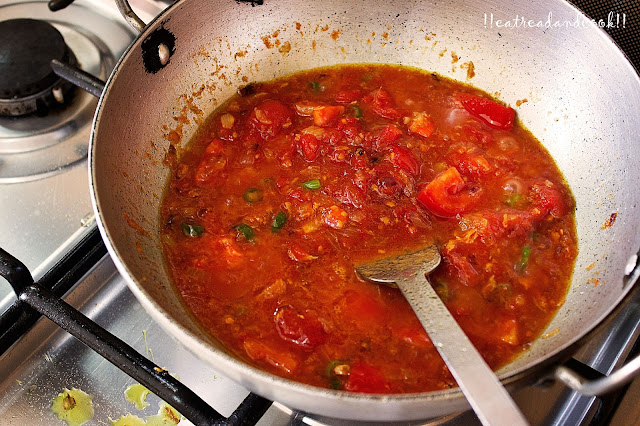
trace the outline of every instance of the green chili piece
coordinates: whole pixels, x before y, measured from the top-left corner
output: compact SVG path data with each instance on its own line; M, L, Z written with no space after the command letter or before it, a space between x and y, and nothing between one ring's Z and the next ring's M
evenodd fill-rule
M200 225L190 224L182 222L181 226L183 234L189 237L196 237L201 235L204 231L204 227Z
M349 105L348 110L349 115L359 119L360 118L362 117L362 110L359 106L355 105Z
M312 91L317 92L321 91L322 89L322 88L321 84L316 81L310 81L309 83L309 87Z
M520 260L516 265L516 270L521 272L522 271L526 268L529 262L531 249L530 246L525 246L522 251L521 257Z
M244 236L246 240L251 241L252 241L255 236L255 234L253 230L247 225L243 223L240 224L233 227L235 229L239 232Z
M263 197L263 194L261 190L257 188L250 188L244 193L243 197L246 202L251 203L262 201Z
M287 217L284 211L279 211L274 218L273 222L272 223L272 232L276 232L283 227L287 220Z
M327 366L325 371L326 375L329 379L329 384L332 389L340 389L342 385L342 381L338 377L335 371L335 368L343 365L349 367L344 361L340 360L332 360Z
M521 199L521 195L517 194L512 194L514 195L507 196L505 202L506 205L510 207L513 207Z
M345 364L345 362L337 359L332 361L327 365L327 366L325 371L327 376L330 377L334 377L335 375L334 368L339 365Z
M314 179L303 183L302 185L305 189L312 190L316 190L320 188L321 186L319 179Z
M449 298L449 290L448 285L444 282L440 281L436 281L433 285L433 287L436 292L441 299L442 300L446 302Z
M500 283L498 284L497 284L494 290L495 291L499 291L507 293L508 296L511 296L513 291L511 285L507 283Z

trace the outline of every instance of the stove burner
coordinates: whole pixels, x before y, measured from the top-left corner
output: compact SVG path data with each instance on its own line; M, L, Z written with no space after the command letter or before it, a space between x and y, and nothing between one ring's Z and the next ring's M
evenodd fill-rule
M74 86L55 75L50 66L50 60L55 59L74 65L78 63L75 56L66 44L60 32L47 22L31 19L15 19L0 22L0 99L0 115L19 116L35 112L41 115L46 114L50 108L63 104L72 96Z

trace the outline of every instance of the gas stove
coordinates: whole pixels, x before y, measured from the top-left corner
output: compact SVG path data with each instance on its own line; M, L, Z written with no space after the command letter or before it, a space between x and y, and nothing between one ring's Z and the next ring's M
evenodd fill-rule
M149 317L127 288L102 244L93 216L87 178L87 154L91 122L98 101L94 97L37 68L24 51L41 50L46 63L53 57L69 62L104 80L136 34L118 13L112 0L78 0L59 12L51 12L44 1L0 1L0 54L9 39L11 44L24 43L21 51L11 52L12 62L25 61L19 75L21 92L12 92L17 83L5 79L4 62L0 62L0 127L0 247L23 261L38 282L50 284L56 293L81 312L172 373L223 416L230 416L250 392L218 373L179 346ZM50 425L59 422L51 410L52 399L64 388L79 388L92 395L95 413L89 424L104 424L129 413L142 417L156 415L161 399L148 395L149 406L141 411L125 399L124 393L135 381L49 321L19 312L10 286L0 278L0 416L3 424ZM559 384L540 384L520 389L512 395L531 424L640 424L639 379L631 384L603 397L583 397ZM573 362L595 375L611 373L638 352L637 338L640 331L640 293L635 292L618 314L576 353ZM640 6L622 1L578 1L574 2L595 18L605 17L610 10L626 14L627 31L617 28L611 32L639 68ZM293 411L275 401L263 415L248 416L247 424L276 425L315 424L346 425L350 422ZM169 4L152 0L133 0L131 6L146 23ZM479 420L470 411L446 417L412 424L479 425ZM22 25L34 23L23 20L37 20L36 28L23 33ZM25 98L21 103L10 102L15 97Z

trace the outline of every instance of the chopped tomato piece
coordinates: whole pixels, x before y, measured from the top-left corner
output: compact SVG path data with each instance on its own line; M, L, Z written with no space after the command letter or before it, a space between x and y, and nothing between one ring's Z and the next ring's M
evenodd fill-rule
M308 312L301 314L291 305L278 307L274 315L274 319L277 331L281 338L298 346L308 349L312 349L325 342L327 338L327 334L319 320L312 314Z
M351 366L348 380L345 382L344 389L351 392L370 393L385 393L389 391L389 386L385 377L379 369L364 362L357 362Z
M288 256L293 260L299 262L309 261L317 259L318 257L310 254L303 248L296 244L289 246L288 252Z
M497 336L504 342L514 346L520 344L519 332L516 319L504 319L498 323Z
M312 113L314 124L317 126L326 126L330 125L335 122L338 117L343 114L344 110L344 106L322 106L314 108Z
M477 196L477 193L473 194L468 191L463 191L466 185L459 172L455 167L451 167L439 175L422 189L417 198L420 203L434 214L441 217L448 218L464 212L471 206Z
M375 167L376 177L372 180L371 185L372 190L385 198L398 198L403 192L405 187L404 183L394 170L388 170L384 167Z
M219 139L215 138L210 142L205 150L205 155L223 155L224 153L224 145L222 141Z
M224 146L222 141L216 138L211 141L207 147L200 163L196 171L194 178L197 183L202 185L210 183L216 178L225 167L228 162L224 156Z
M568 211L569 208L564 201L564 197L557 187L551 182L547 180L541 183L536 183L531 186L532 193L532 197L536 205L541 209L543 214L549 213L553 216L557 218L564 216Z
M495 143L495 139L491 130L485 128L487 127L478 122L473 122L468 124L463 125L461 129L465 139L466 139L470 142L476 143L480 146L486 147Z
M342 117L338 123L337 128L341 133L345 141L350 144L357 145L361 145L364 141L362 130L358 119L351 117Z
M363 190L358 186L353 177L350 176L346 179L339 181L337 185L330 187L331 194L341 203L346 205L350 205L358 209L362 208L366 201L366 196Z
M426 332L419 322L417 325L412 327L405 327L394 331L394 333L400 337L403 341L413 346L420 348L428 348L433 345Z
M363 95L361 91L357 89L352 90L342 90L337 93L335 97L336 102L341 103L350 103L356 101L362 97Z
M242 260L243 255L239 248L238 244L230 237L220 237L217 242L223 249L223 257L227 264L234 266L239 264Z
M525 236L530 233L535 223L534 218L530 213L513 209L505 209L499 212L491 211L483 211L471 213L462 217L459 224L469 230L474 230L473 236L478 237L486 244L492 244L496 241L505 236L512 238Z
M379 149L399 139L403 134L402 130L394 125L390 124L383 128L380 134L375 138L376 145Z
M251 114L251 121L253 125L259 132L263 138L269 138L275 136L283 129L289 128L292 125L295 114L290 108L280 101L274 100L266 100L254 108Z
M485 123L494 128L507 131L511 129L515 118L515 111L511 108L500 104L490 99L469 94L464 93L459 95L458 97L465 109L474 116L484 121Z
M479 273L469 260L470 254L477 250L477 245L459 243L456 239L446 244L442 252L446 264L450 265L458 276L461 283L469 287L473 287L479 284Z
M300 102L296 102L293 106L298 115L302 116L309 117L313 114L313 109L320 105L317 102L301 101Z
M288 351L280 351L257 340L251 339L245 339L243 346L245 351L250 358L255 361L263 361L289 374L293 373L298 368L298 361L288 353Z
M409 127L409 131L414 134L417 134L426 138L428 138L435 130L435 125L433 121L429 115L425 113L417 113L410 122Z
M371 100L373 108L373 111L381 117L394 120L400 118L402 115L399 109L397 109L393 100L387 91L380 88L371 93Z
M481 149L474 146L472 147L459 146L451 156L452 161L455 163L457 169L459 169L463 174L478 177L487 174L494 170Z
M308 161L312 161L316 159L318 155L320 147L320 142L313 134L305 133L300 136L299 146L305 159Z
M420 166L410 150L396 145L391 148L391 153L390 158L392 163L396 166L410 174L416 177L420 172Z
M322 214L323 220L326 224L332 228L337 229L342 229L347 223L349 219L348 213L343 209L335 205L330 207L323 210Z
M275 182L276 188L280 190L284 189L290 185L291 181L290 177L284 176L279 176L276 180Z

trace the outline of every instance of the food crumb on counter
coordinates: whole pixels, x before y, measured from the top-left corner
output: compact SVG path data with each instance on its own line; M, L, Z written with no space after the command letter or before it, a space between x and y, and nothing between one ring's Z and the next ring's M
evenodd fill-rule
M53 413L57 415L58 419L63 420L70 426L82 425L93 418L94 414L94 410L91 396L80 389L74 388L70 390L66 388L53 399L51 409Z
M147 395L151 392L147 388L142 385L137 383L131 385L124 391L125 399L129 402L134 404L138 410L142 410L150 405L146 400Z
M137 416L131 414L127 414L124 416L122 416L116 420L109 418L112 426L142 426L148 424L144 420Z

